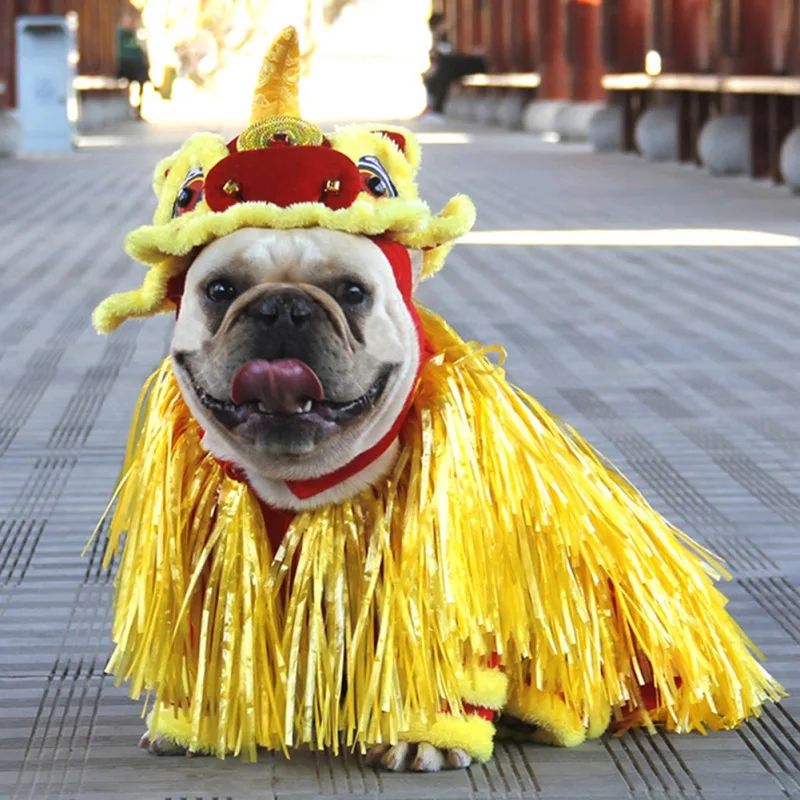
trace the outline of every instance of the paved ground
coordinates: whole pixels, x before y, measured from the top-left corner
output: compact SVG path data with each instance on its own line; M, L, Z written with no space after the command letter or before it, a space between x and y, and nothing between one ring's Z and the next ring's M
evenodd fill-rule
M137 704L105 677L113 576L100 568L102 538L83 560L79 554L114 484L133 404L142 382L166 349L171 323L128 324L109 340L96 337L89 328L90 309L107 293L138 282L141 271L121 254L121 236L151 213L148 177L155 160L181 138L175 131L139 132L65 158L0 163L0 627L0 798L134 798L142 800L352 797L749 798L800 797L800 699L791 698L742 730L704 738L629 735L568 751L500 746L494 762L466 772L406 777L374 773L355 756L302 755L290 761L267 755L257 764L149 757L133 746L142 730ZM626 470L658 508L727 558L738 579L727 587L733 612L768 656L770 668L794 694L800 690L800 363L800 249L722 247L510 247L465 245L456 250L444 275L424 289L422 297L470 336L508 345L512 377L567 419ZM436 203L458 189L472 193L481 210L479 229L723 228L800 235L800 204L779 190L749 183L714 180L690 169L647 165L631 158L595 156L581 149L538 144L521 135L476 132L469 144L433 144L426 149L425 194Z

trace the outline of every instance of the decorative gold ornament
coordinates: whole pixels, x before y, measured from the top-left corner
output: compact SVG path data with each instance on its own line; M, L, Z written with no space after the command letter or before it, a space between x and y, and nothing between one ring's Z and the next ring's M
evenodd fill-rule
M241 190L241 186L235 180L229 179L223 186L222 188L225 193L229 195L238 195Z
M243 151L267 148L278 144L295 146L300 145L321 145L324 140L324 135L318 127L305 121L291 117L283 116L276 116L250 125L239 137L237 143L237 150Z
M291 26L282 31L272 44L265 57L259 72L253 99L250 122L255 123L279 115L287 115L296 118L300 117L298 93L300 70L299 48L297 31Z

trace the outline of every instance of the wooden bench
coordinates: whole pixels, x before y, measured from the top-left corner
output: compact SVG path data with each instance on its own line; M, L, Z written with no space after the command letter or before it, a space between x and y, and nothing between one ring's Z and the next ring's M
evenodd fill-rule
M800 124L800 76L727 76L723 83L723 92L728 95L742 97L746 113L750 116L752 165L752 177L770 177L777 183L783 182L780 166L780 151L784 141L793 128Z
M79 75L73 79L73 87L78 98L79 112L79 126L84 130L91 130L120 121L130 115L130 91L128 79L99 75Z
M606 74L602 80L603 87L610 95L611 101L621 103L623 116L623 150L636 151L635 130L637 121L650 105L657 104L662 101L661 92L677 93L676 101L678 108L678 157L680 161L699 161L697 146L700 131L712 112L712 96L719 94L721 90L721 76L697 74L664 74L653 76L646 73Z
M516 72L514 73L476 73L462 77L456 82L457 94L465 96L477 96L479 104L488 106L486 119L481 117L480 109L478 109L476 119L481 122L498 123L510 129L522 128L523 111L528 101L532 99L541 82L541 76L535 72ZM496 102L497 113L491 112ZM488 103L482 103L484 98Z
M524 73L484 74L475 74L467 76L461 79L461 85L465 87L492 88L528 89L533 90L539 87L541 79L540 73L532 72Z
M107 76L79 75L73 81L73 86L76 91L119 91L127 89L129 84L128 79Z
M664 74L653 76L643 73L607 74L602 81L603 86L623 107L623 148L628 151L635 150L634 133L637 120L654 99L657 104L663 99L659 94L670 93L675 97L678 113L678 160L699 163L698 140L704 125L713 116L734 111L745 114L751 119L752 177L770 177L777 182L782 182L779 159L781 145L794 126L800 123L800 76L755 76L708 74Z

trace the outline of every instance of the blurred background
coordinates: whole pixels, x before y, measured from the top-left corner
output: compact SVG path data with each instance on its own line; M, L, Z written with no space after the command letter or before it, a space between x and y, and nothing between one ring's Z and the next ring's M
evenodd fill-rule
M422 798L543 800L799 798L800 785L800 285L798 277L800 162L800 0L44 0L0 0L0 156L0 208L0 800L85 800ZM153 166L199 129L235 137L247 120L257 69L270 39L289 23L299 28L302 52L301 107L306 118L324 122L398 120L409 126L424 146L419 193L437 211L455 192L469 192L480 212L476 228L457 245L440 275L420 288L419 300L443 315L465 338L507 348L509 377L575 428L633 479L654 507L725 560L737 579L724 585L730 608L792 696L736 732L680 737L632 732L563 751L503 742L489 764L428 777L377 773L353 753L264 754L256 765L193 759L153 759L135 746L143 730L139 704L103 673L110 651L116 559L102 563L108 535L102 526L84 558L81 554L113 492L137 395L170 347L172 316L125 324L109 338L96 336L91 311L106 295L140 286L144 268L123 253L125 235L153 218Z
M408 119L424 113L434 123L446 112L453 118L525 130L555 140L589 140L596 150L637 152L651 160L702 163L714 174L749 174L800 187L800 133L791 137L800 120L797 98L800 94L800 0L359 0L2 0L0 7L0 153L14 153L20 146L20 118L24 119L19 62L33 72L36 48L22 58L19 25L27 19L68 19L74 42L70 51L66 92L28 81L31 95L66 95L71 125L84 133L132 115L151 121L238 120L244 116L259 61L270 39L286 24L298 26L303 48L302 100L305 116L318 119Z
M213 116L218 119L241 118L248 107L258 66L271 39L287 24L299 28L303 49L303 104L308 116L345 118L414 116L425 107L425 92L419 75L427 69L430 38L427 23L431 8L427 0L192 0L4 0L0 5L0 79L6 90L0 94L0 107L15 107L15 19L25 15L77 13L77 98L95 105L103 99L96 92L114 92L114 80L139 78L134 47L137 43L147 55L143 115L151 121ZM132 103L138 104L137 85L132 85Z

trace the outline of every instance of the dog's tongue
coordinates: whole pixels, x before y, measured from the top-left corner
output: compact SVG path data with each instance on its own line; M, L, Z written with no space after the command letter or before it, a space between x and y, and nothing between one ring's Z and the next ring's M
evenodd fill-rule
M239 368L232 379L231 388L231 400L237 404L255 401L263 405L268 412L283 414L301 413L309 400L318 401L324 399L324 392L320 380L312 369L302 362L294 359L282 359L273 361L255 360L247 362Z

